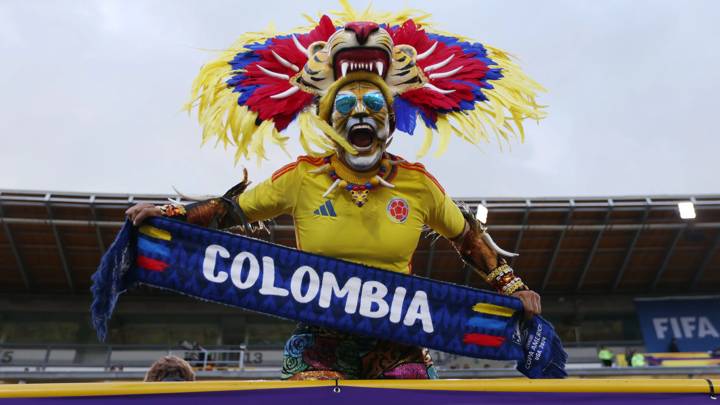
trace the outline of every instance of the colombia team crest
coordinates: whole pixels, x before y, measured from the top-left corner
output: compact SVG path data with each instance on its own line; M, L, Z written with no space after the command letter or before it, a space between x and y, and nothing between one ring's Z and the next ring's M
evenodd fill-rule
M403 223L407 220L409 213L409 206L408 202L404 199L400 198L392 198L388 203L386 210L390 219L394 222L399 223Z

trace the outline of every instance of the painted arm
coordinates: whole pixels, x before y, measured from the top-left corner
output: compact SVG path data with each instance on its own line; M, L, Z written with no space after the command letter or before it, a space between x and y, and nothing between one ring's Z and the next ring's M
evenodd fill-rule
M251 228L245 216L237 203L237 197L246 190L250 183L247 178L247 171L244 172L243 180L227 191L223 196L192 203L185 206L178 204L169 204L158 206L146 203L137 204L125 212L135 225L139 225L144 219L154 216L163 216L214 229L224 229L239 226L243 232L251 232Z
M513 257L518 255L506 251L497 246L488 233L486 226L477 219L467 209L462 209L466 222L465 228L461 235L450 242L458 252L466 264L472 268L491 286L500 294L514 296L522 301L527 315L532 316L541 313L540 296L529 288L507 263L506 257Z

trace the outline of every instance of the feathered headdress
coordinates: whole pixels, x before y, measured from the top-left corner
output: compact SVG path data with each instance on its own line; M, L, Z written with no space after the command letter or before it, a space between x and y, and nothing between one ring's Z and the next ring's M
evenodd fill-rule
M465 38L433 29L427 21L428 15L411 9L395 13L375 13L368 8L362 12L353 9L346 0L341 0L342 10L321 16L317 22L305 15L312 25L295 29L292 33L256 32L244 34L216 60L205 65L193 83L192 100L186 108L197 107L199 120L203 127L203 141L215 137L226 146L232 143L237 149L235 158L264 158L266 140L284 147L289 138L280 134L295 119L300 127L299 141L308 154L317 155L334 149L338 136L316 113L318 100L336 80L353 71L371 72L383 78L395 96L393 105L397 130L413 135L419 118L425 129L425 138L418 154L422 156L431 148L434 132L440 139L435 156L444 153L453 134L473 144L489 139L490 133L506 141L511 135L524 138L523 119L542 119L545 113L535 100L536 92L545 90L525 74L506 52Z

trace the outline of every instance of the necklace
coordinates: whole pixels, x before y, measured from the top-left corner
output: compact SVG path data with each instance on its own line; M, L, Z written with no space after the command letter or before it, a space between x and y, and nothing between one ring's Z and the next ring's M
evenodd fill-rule
M333 181L332 184L323 195L324 199L337 188L339 187L349 192L354 204L360 207L366 204L368 197L370 191L381 186L393 188L396 187L386 180L392 168L392 161L385 156L381 161L377 174L373 174L367 177L360 176L346 167L343 163L339 161L336 155L325 157L325 164L311 173L327 173Z

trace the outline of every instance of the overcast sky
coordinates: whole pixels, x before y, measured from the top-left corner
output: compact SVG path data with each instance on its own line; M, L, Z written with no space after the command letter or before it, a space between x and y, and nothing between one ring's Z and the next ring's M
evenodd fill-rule
M475 149L454 138L447 153L440 159L429 157L422 160L452 194L457 197L614 195L720 193L720 137L717 128L720 86L720 1L637 1L594 1L419 0L408 2L374 1L375 9L396 10L406 4L432 13L439 27L518 54L524 69L549 90L539 101L548 106L549 117L538 125L528 122L526 142L501 151L495 143ZM124 0L120 1L0 0L0 189L18 189L129 193L172 193L172 184L187 194L220 194L239 179L244 164L255 182L263 179L301 152L294 142L290 157L275 148L260 169L253 161L234 165L232 152L208 145L200 148L200 130L195 118L180 111L200 65L216 56L210 50L226 48L243 32L262 29L271 21L282 31L305 23L301 16L339 8L335 1ZM390 150L411 160L421 144L421 132L414 137L400 133ZM369 2L354 0L355 7L365 7Z

